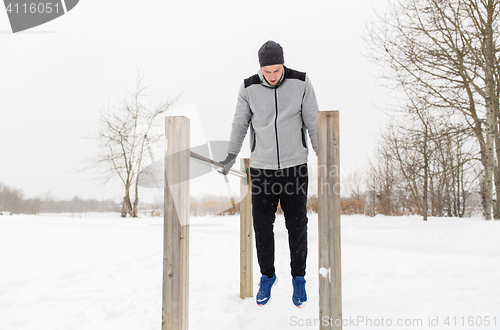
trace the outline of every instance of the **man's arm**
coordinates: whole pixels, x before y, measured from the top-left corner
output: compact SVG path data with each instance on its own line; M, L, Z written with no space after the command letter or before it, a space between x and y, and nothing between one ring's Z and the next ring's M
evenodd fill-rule
M302 118L306 128L307 128L309 136L311 140L313 148L317 155L317 112L319 109L316 98L314 90L312 84L307 75L306 74L305 89L302 104Z
M236 155L240 152L242 145L244 139L248 130L252 114L245 92L245 88L244 84L242 84L239 91L237 103L235 113L233 119L232 126L228 148L228 154L232 154Z

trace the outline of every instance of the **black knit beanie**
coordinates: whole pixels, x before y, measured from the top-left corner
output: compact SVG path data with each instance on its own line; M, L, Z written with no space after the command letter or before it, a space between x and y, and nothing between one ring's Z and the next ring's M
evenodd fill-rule
M261 47L258 52L259 62L261 67L278 64L284 64L284 56L282 47L276 42L270 40L265 43Z

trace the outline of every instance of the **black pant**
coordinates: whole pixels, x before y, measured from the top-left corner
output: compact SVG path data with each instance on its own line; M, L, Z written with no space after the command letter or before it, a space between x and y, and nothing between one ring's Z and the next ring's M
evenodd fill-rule
M267 170L251 168L252 197L252 213L258 259L262 275L273 276L275 272L274 261L275 255L274 230L273 232L276 211L279 202L284 213L289 242L292 277L305 275L307 251L307 197L308 175L307 163L296 166L278 170Z

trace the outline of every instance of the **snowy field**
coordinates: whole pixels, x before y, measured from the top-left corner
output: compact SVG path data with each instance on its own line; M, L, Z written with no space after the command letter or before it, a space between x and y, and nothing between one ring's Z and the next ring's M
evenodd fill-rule
M4 216L0 217L0 330L80 330L161 330L162 243L162 218L121 219L114 215L90 215L85 218L50 216ZM342 216L343 319L346 329L500 329L500 221L487 222L479 219L431 218L425 223L418 217L386 217ZM291 302L292 287L289 266L287 238L283 217L278 215L276 223L276 268L279 281L273 292L273 299L268 307L258 308L252 298L239 300L239 220L237 216L192 218L190 266L190 312L189 329L209 330L242 329L319 329L318 318L317 215L310 215L309 254L306 278L309 302L305 310L294 309ZM254 291L259 278L258 264L254 259Z

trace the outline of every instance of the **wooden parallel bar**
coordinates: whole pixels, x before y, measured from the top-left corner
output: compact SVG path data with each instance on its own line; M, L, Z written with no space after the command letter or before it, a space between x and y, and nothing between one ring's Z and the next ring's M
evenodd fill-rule
M340 216L341 212L340 195L340 168L339 111L318 111L318 213L319 247L319 313L321 330L342 329L341 259Z
M253 227L252 220L251 197L250 164L250 160L247 158L241 160L240 167L242 172L246 173L248 176L240 181L240 194L241 198L240 205L240 298L242 299L253 296Z
M189 195L190 133L190 122L188 118L179 116L180 117L166 117L165 164L164 223L163 277L162 306L162 330L188 330L189 268Z

